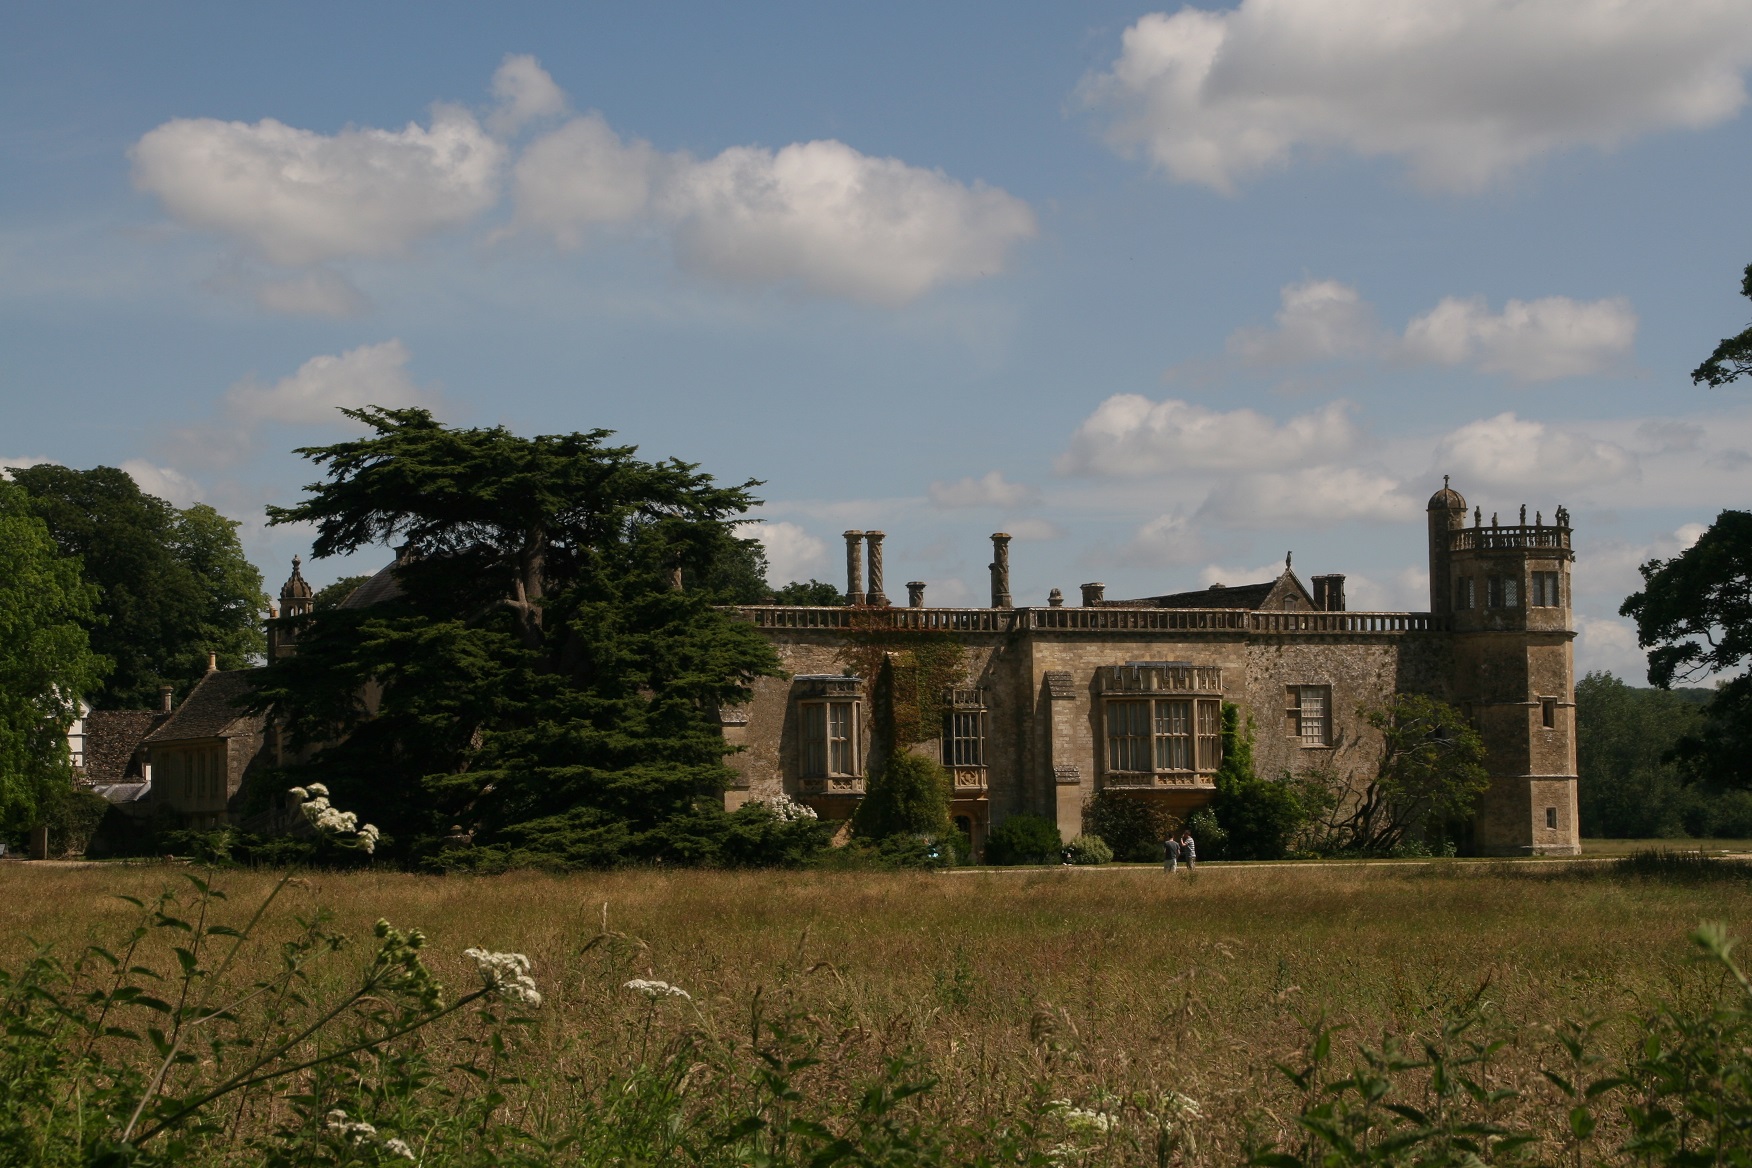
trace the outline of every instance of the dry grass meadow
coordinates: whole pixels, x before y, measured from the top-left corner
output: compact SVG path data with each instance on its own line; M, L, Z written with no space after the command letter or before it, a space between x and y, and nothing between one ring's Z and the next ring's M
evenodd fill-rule
M682 1091L734 1092L757 1017L780 1018L818 1044L823 1062L805 1073L804 1093L828 1116L891 1055L904 1054L939 1085L908 1104L944 1130L989 1126L1058 1098L1125 1117L1146 1114L1169 1091L1198 1105L1174 1156L1187 1163L1237 1163L1244 1130L1276 1132L1294 1099L1272 1064L1292 1058L1307 1034L1298 1019L1323 1014L1346 1025L1352 1042L1429 1032L1483 986L1488 1028L1508 1041L1487 1072L1497 1085L1520 1089L1519 1119L1550 1119L1562 1102L1537 1072L1558 1061L1549 1028L1564 1018L1604 1018L1603 1041L1622 1050L1657 1004L1716 992L1722 974L1692 961L1685 934L1703 919L1724 921L1737 936L1752 935L1752 879L1679 884L1620 875L1602 865L1437 863L1425 866L1208 866L1192 877L1145 869L936 874L654 872L479 878L320 873L304 876L273 909L278 928L324 904L358 941L329 977L369 957L371 925L380 918L427 933L429 963L448 987L479 984L460 952L468 946L527 953L546 1000L521 1042L527 1082L506 1104L532 1125L564 1108L598 1106L600 1085L690 1038L711 1051ZM183 879L176 868L149 866L63 868L13 863L0 867L6 909L0 963L13 968L39 944L67 953L120 934L136 917L118 893L147 898ZM240 870L216 874L239 924L278 877ZM1114 1136L1088 1162L1159 1162L1160 1147ZM682 986L693 998L652 1004L621 987L639 976Z

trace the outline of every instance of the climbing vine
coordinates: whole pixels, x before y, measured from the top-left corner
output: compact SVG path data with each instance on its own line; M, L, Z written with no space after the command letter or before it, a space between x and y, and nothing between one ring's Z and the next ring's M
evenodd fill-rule
M846 672L864 679L866 685L874 685L886 660L891 665L894 748L901 749L940 736L948 710L948 690L964 681L967 651L951 633L893 627L888 613L881 609L854 610L848 614L847 639L836 658Z

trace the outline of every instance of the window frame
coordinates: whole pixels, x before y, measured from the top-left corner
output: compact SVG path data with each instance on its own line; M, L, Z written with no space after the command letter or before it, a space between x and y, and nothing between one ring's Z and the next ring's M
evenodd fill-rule
M1195 694L1114 693L1102 699L1102 737L1105 776L1149 776L1153 779L1193 779L1214 774L1221 764L1221 697Z
M1286 686L1286 736L1293 739L1304 749L1328 749L1333 744L1333 722L1332 685L1325 683L1301 683ZM1304 698L1308 694L1318 694L1320 713L1316 716L1309 716ZM1314 737L1309 734L1309 724L1317 725L1318 731Z
M1529 607L1544 608L1553 608L1562 607L1561 588L1561 573L1556 571L1533 571L1532 576L1532 586Z
M943 764L950 768L984 768L986 764L987 712L984 707L951 707L945 714L945 732L943 740ZM972 734L962 732L968 723L972 725Z
M1471 575L1460 575L1457 581L1455 604L1455 608L1461 610L1470 610L1476 607L1476 592L1475 577Z
M818 698L803 699L798 702L801 731L799 738L800 750L798 777L802 779L854 779L863 777L864 760L861 745L862 716L860 699L854 697L830 696ZM836 707L846 710L845 733L839 737L834 734ZM834 770L835 762L847 761L850 770ZM815 769L819 758L820 769Z

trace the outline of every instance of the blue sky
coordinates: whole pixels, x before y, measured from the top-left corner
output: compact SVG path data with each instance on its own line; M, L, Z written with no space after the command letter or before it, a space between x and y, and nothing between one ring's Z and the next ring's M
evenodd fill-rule
M1200 10L1108 3L908 5L10 5L0 17L0 459L119 465L178 503L203 498L243 521L248 550L276 585L307 533L261 527L262 505L291 500L310 474L287 450L347 435L336 405L422 402L455 424L505 424L525 433L608 427L650 454L696 460L723 479L763 478L762 532L779 575L839 579L842 528L886 529L889 593L922 578L934 604L982 604L989 531L1011 530L1018 603L1099 579L1117 597L1261 578L1292 548L1299 572L1348 572L1352 607L1423 608L1423 504L1444 473L1486 513L1570 506L1577 531L1578 664L1639 680L1641 657L1616 609L1646 557L1674 554L1724 507L1743 507L1752 466L1752 389L1700 390L1687 373L1752 310L1735 292L1752 250L1745 74L1752 65L1752 0L1251 0ZM377 565L315 564L315 581Z

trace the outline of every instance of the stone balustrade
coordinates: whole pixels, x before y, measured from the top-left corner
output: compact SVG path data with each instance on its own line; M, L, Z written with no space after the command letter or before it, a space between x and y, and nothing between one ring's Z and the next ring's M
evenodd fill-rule
M740 606L734 610L759 628L809 630L883 629L964 633L994 633L1071 631L1224 633L1255 635L1304 635L1308 634L1393 635L1441 631L1444 626L1428 613L1396 612L1277 612L1228 609L1180 609L1108 607L992 609L769 606Z

